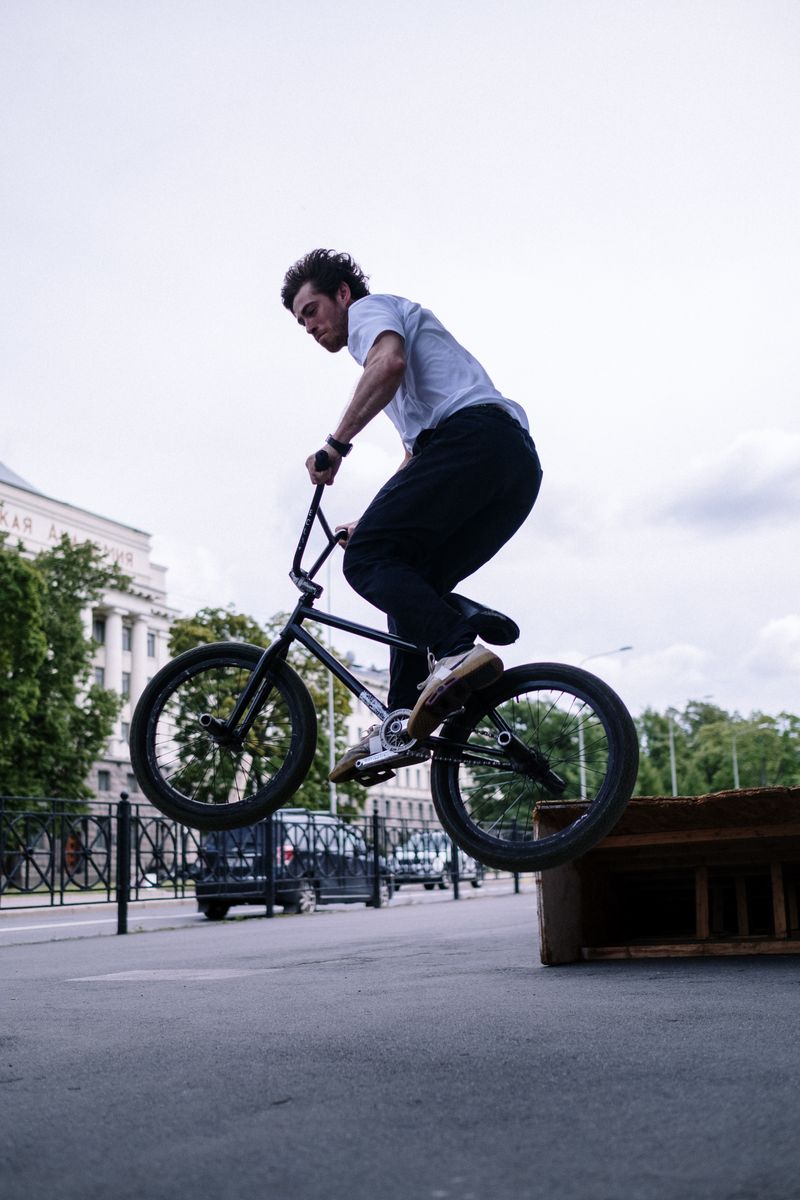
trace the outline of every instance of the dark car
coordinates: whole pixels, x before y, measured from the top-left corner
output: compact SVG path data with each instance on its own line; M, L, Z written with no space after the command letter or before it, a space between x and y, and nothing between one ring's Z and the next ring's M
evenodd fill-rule
M374 857L361 828L327 814L303 809L281 809L273 817L274 902L286 910L306 913L313 912L318 904L358 902L374 904ZM223 919L233 904L267 904L270 876L267 859L268 822L262 821L255 825L229 831L210 833L202 841L195 870L196 894L200 910L211 920ZM389 903L393 889L392 875L382 862L380 874L381 904Z
M403 884L421 883L428 891L436 888L445 889L453 884L453 843L442 830L416 830L403 842L397 846L389 862L394 879L395 890ZM469 881L474 888L482 887L484 876L484 867L460 849L456 847L459 879L463 881Z

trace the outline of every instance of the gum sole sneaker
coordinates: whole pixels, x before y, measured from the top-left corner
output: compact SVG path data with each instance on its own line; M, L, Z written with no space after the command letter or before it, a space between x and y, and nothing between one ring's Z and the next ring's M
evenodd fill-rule
M495 653L479 645L461 653L445 657L438 661L422 687L422 693L409 718L407 730L409 738L423 741L450 715L464 705L474 691L490 686L504 671L503 663Z
M370 786L375 783L383 782L394 777L393 768L420 762L420 754L404 754L400 751L397 756L388 760L378 769L360 771L355 767L358 761L378 752L382 749L382 745L379 732L381 726L375 725L369 729L360 741L346 750L341 759L335 764L328 777L331 782L339 783L357 780L365 786Z

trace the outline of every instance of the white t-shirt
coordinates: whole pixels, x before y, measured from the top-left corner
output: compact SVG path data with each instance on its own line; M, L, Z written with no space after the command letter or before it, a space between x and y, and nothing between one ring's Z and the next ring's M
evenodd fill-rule
M348 310L348 351L362 367L378 336L385 331L394 331L404 339L407 364L403 380L395 395L384 410L397 429L406 448L412 450L415 439L425 429L433 428L462 408L489 403L506 409L526 431L530 428L523 407L499 394L482 365L459 344L432 313L418 304L397 296L380 294L366 296L354 302Z

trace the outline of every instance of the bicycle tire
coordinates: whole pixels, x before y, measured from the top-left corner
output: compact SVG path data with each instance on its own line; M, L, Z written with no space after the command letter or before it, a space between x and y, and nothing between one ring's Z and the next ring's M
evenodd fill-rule
M619 697L604 682L579 668L560 664L527 664L505 672L495 684L474 694L463 711L449 718L442 730L442 738L454 743L451 755L440 741L434 752L431 774L432 799L443 827L468 854L493 869L536 872L564 864L584 853L614 827L630 798L637 776L639 751L635 725ZM514 745L505 750L498 742L511 729ZM460 747L469 746L473 758L471 767Z
M242 744L231 739L227 745L198 723L202 712L223 721L229 714L263 652L258 647L243 643L215 643L188 650L163 667L147 685L137 705L131 725L130 749L133 768L144 795L164 814L197 830L223 830L249 825L272 813L300 787L312 763L316 748L316 712L305 684L285 662L275 661L268 676L270 690Z

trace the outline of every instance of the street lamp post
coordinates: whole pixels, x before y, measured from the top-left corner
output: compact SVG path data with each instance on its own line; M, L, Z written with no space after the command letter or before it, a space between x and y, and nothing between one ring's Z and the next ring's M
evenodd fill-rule
M674 723L675 709L667 709L670 768L672 795L677 797L677 777L675 748L674 729Z
M580 791L581 799L585 799L587 795L587 782L583 715L579 713L578 722L579 759ZM632 650L632 645L625 645L608 651L595 653L584 657L579 663L580 668L590 660Z

